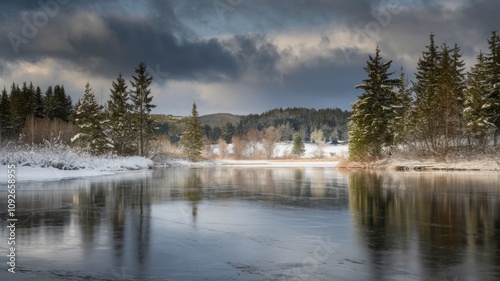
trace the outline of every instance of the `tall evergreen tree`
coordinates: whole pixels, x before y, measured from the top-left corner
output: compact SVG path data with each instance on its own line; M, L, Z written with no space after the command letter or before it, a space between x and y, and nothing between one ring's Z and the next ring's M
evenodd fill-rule
M57 85L54 87L53 106L53 117L56 118L60 119L64 121L69 121L70 119L72 107L72 101L70 96L65 93L65 91L64 86Z
M296 133L294 135L293 141L292 154L298 157L303 156L303 155L305 152L305 147L303 139L301 135L302 134Z
M391 114L393 118L390 118L389 122L390 130L394 134L393 145L406 143L408 139L408 135L411 134L412 122L411 118L412 114L412 92L409 86L409 80L404 71L401 67L399 79L399 83L397 88L395 103L391 106L392 110Z
M127 86L125 80L120 73L116 81L112 81L112 88L110 89L111 93L107 108L109 115L109 120L108 125L111 139L112 139L115 149L118 155L128 155L133 154L137 149L133 147L133 143L131 137L132 129L130 121L132 106L128 103L129 99L129 94L127 90Z
M419 60L417 66L416 80L413 84L413 90L415 94L415 106L413 119L415 122L413 139L419 144L424 144L424 151L436 151L438 146L437 141L439 140L437 130L440 125L440 109L436 106L438 103L439 67L440 55L434 39L436 35L430 34L430 44L426 46L427 50L422 53L422 56Z
M23 93L19 86L13 83L11 87L10 96L10 125L12 137L17 138L19 137L24 127L26 119L26 113Z
M35 92L33 100L34 102L34 106L33 113L35 117L39 118L43 118L45 113L44 109L44 105L42 93L41 89L37 85Z
M500 36L494 30L488 42L489 52L485 57L486 64L487 68L487 80L488 90L487 103L484 105L488 114L488 121L495 126L494 137L494 145L496 146L498 143L497 139L500 134Z
M45 115L46 117L51 119L55 118L55 115L54 94L52 86L49 86L46 91L45 94L44 99L44 103Z
M363 84L357 85L356 89L363 89L364 93L359 96L357 101L352 105L353 109L353 113L349 120L349 147L351 160L358 161L366 157L378 158L382 156L382 151L383 147L394 143L394 132L391 126L390 121L394 113L393 105L397 105L398 103L394 88L400 85L400 80L390 78L394 73L389 71L392 61L384 61L380 54L380 49L377 47L375 56L370 55L367 64L364 68L368 75L367 79L363 80Z
M5 140L9 138L10 136L10 98L5 88L5 86L0 97L0 144Z
M437 102L433 105L437 110L436 115L439 119L435 132L438 146L436 152L442 155L446 155L452 145L457 146L460 142L462 138L461 130L462 130L463 95L464 85L463 62L457 46L453 51L445 44L441 48L438 70L438 82L437 87L438 91L435 98Z
M195 161L199 158L203 149L204 144L203 140L204 132L203 127L200 122L199 119L196 103L193 103L192 110L192 115L189 120L181 140L181 144L183 147L190 160Z
M24 82L21 89L24 103L23 110L23 115L26 116L33 114L34 110L35 102L34 104L35 93L35 89L32 83L30 81L29 87L26 82Z
M78 134L71 140L86 151L93 155L101 155L110 152L113 148L111 142L105 130L103 111L103 107L99 105L92 90L88 82L85 87L85 93L77 110L75 122L78 127Z
M152 104L152 99L150 87L153 79L146 71L146 64L141 62L135 70L136 75L132 76L132 80L130 82L132 86L132 90L130 96L133 106L133 118L134 128L139 136L138 141L139 155L143 156L147 155L145 150L148 143L152 136L152 127L153 121L150 115L151 110L157 106Z
M487 120L489 120L486 104L487 104L488 94L488 86L486 82L487 81L488 73L485 56L482 51L481 51L477 58L477 62L468 74L467 87L465 91L464 112L465 126L470 146L472 141L471 138L475 141L474 146L483 151L486 147L489 133L496 128L494 125Z

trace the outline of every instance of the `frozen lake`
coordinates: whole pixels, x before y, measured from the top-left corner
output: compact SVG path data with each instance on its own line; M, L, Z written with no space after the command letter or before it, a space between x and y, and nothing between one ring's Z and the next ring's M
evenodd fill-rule
M16 274L7 272L7 189L0 190L0 247L2 266L0 280L404 280L438 280L442 281L483 280L500 280L500 175L496 173L393 173L362 171L338 171L331 168L225 167L159 169L98 178L22 184L17 186Z

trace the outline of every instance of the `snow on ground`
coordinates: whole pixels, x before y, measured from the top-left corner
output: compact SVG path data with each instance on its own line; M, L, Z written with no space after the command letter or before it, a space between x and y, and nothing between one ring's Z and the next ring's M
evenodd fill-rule
M302 158L308 158L306 159L324 157L328 158L337 157L348 158L348 145L333 145L329 144L319 145L312 143L305 143L305 152ZM276 151L275 156L279 158L280 157L284 157L290 155L293 147L293 143L278 143Z
M319 145L312 143L305 143L305 153L301 158L311 159L312 158L330 158L335 157L348 158L348 145L333 145L329 144ZM284 158L292 156L293 143L277 143L274 153L274 158ZM213 152L218 155L219 153L218 147L215 145L213 148ZM229 144L227 148L229 153L232 153L232 144ZM261 143L257 147L262 150L263 149Z
M43 168L41 167L35 167L21 166L16 168L16 183L23 182L55 181L67 179L71 179L88 177L92 177L110 175L115 173L108 171L102 171L90 169L91 170L61 170L56 168L50 167ZM0 184L6 184L8 179L7 174L8 166L4 165L0 165L0 170L2 175L4 175L0 177Z
M35 181L47 181L108 175L114 174L115 172L122 171L149 169L154 167L153 161L144 157L116 157L108 156L99 157L87 155L79 155L64 147L52 148L18 148L0 149L0 184L7 183L7 175L8 165L16 164L16 182Z
M302 157L290 159L292 156L293 143L278 143L276 146L274 156L277 159L265 160L241 160L227 159L217 160L214 164L237 166L250 166L254 167L259 166L290 167L335 167L338 165L338 161L332 161L332 158L347 158L348 154L348 145L331 145L329 144L319 145L311 143L305 143L305 152ZM217 156L219 153L217 146L213 146L213 151ZM228 147L228 152L232 154L232 143ZM257 145L260 150L262 146Z

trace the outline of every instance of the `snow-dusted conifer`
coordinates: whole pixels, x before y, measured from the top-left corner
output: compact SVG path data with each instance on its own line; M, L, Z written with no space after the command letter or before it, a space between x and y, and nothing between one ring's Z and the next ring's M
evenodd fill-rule
M494 143L495 147L498 144L497 139L500 134L500 36L494 30L491 36L489 40L488 39L489 53L485 55L485 59L487 70L487 101L484 106L488 115L488 122L494 125Z
M107 125L109 129L110 137L114 145L117 155L132 155L138 149L133 145L135 144L132 132L131 115L132 106L129 103L129 94L125 80L120 73L116 80L112 82L111 94L107 106L109 121Z
M71 140L85 151L93 155L99 155L108 153L112 151L113 147L105 129L105 125L106 121L103 114L103 107L99 105L92 90L88 81L85 87L85 93L82 99L75 115L75 122L78 127L78 134Z
M142 62L136 67L135 71L137 75L132 77L131 83L132 89L130 93L130 97L133 107L133 123L134 129L137 133L138 137L139 156L146 156L146 147L152 137L153 121L150 115L151 110L157 106L152 104L153 97L151 95L151 91L149 87L151 85L153 78L146 71L146 64Z
M204 134L203 131L203 127L199 120L197 108L196 103L193 103L192 110L192 115L189 120L185 130L182 136L181 143L184 149L190 160L195 161L200 157L204 145L203 138Z
M475 66L470 69L472 70L468 73L467 86L466 90L464 91L465 99L464 103L465 107L463 112L467 134L470 143L474 139L474 145L481 150L484 150L487 144L488 135L495 128L494 124L489 122L488 114L486 105L488 101L488 82L487 84L488 73L485 56L482 51L481 51L477 58L477 62Z
M356 86L357 89L363 89L364 93L359 96L357 101L352 105L353 109L353 113L349 120L349 141L350 159L354 161L358 161L362 160L366 157L378 158L382 156L382 147L394 144L394 133L390 121L394 116L394 110L393 106L398 104L396 94L393 89L400 84L400 80L390 78L394 73L389 71L392 61L384 61L380 54L380 50L377 46L375 57L370 55L364 70L368 73L368 78L364 80L362 84Z
M303 137L298 133L295 133L293 141L292 154L298 157L300 157L304 155L305 151L305 146L303 141Z
M10 98L5 88L5 86L0 97L0 144L5 140L9 138L10 136Z

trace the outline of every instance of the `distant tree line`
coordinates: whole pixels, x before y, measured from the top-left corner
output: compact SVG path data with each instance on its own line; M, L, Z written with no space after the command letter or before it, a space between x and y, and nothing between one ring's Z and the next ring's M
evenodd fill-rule
M418 62L415 81L409 82L402 69L398 77L394 77L395 73L389 70L393 61L384 61L380 54L380 48L376 49L375 56L370 56L364 69L369 76L356 88L364 90L353 105L353 114L349 120L349 144L351 160L358 161L383 158L397 151L408 152L420 157L433 157L441 159L466 152L473 153L485 153L490 148L496 149L500 130L500 37L493 31L488 43L488 53L479 52L477 63L467 73L460 48L456 44L452 47L446 44L436 45L434 33L430 35L430 42Z
M11 141L19 141L36 145L44 142L57 140L69 144L93 155L107 154L147 156L148 147L154 136L153 129L153 121L150 114L153 107L150 87L153 78L148 74L144 63L140 63L135 70L135 74L130 81L130 89L121 74L112 83L109 99L105 105L99 104L89 82L85 86L84 95L73 107L71 97L66 94L63 86L49 86L43 95L40 87L36 87L32 84L23 83L22 88L13 83L9 94L5 88L0 96L0 142Z
M299 133L306 142L316 141L325 142L331 142L347 139L348 129L348 118L352 114L348 111L337 108L333 109L329 108L325 109L291 108L282 109L278 108L259 114L253 114L243 117L234 130L236 135L242 135L253 129L263 131L269 128L274 128L278 130L280 134L280 141L293 141L295 133Z
M71 97L65 91L64 86L60 85L50 86L43 92L39 86L35 86L31 83L24 82L21 87L13 82L8 92L5 87L2 91L0 99L0 142L12 139L16 139L23 136L23 131L27 123L28 117L40 118L44 118L52 120L57 119L66 122L70 121L73 111L73 107Z
M203 125L203 130L206 141L213 143L218 143L221 138L228 144L232 143L233 136L242 137L255 130L265 134L267 129L273 129L278 136L276 141L293 141L296 134L300 135L303 141L328 143L340 140L346 140L348 136L348 119L351 114L350 111L342 110L337 108L333 109L320 109L320 110L304 108L278 108L259 114L254 114L243 116L240 122L235 123L227 122L221 126L215 126ZM155 122L156 132L163 135L169 135L171 143L178 143L187 125L185 120L161 121Z

